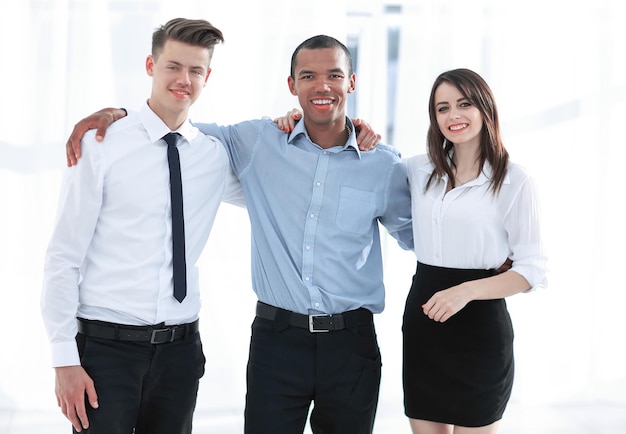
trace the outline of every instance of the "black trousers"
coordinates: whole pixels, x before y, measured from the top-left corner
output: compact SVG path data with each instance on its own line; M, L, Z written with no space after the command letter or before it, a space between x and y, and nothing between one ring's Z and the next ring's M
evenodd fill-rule
M368 434L372 433L379 392L381 369L381 358L371 313L362 309L364 314L352 316L346 323L346 329L324 333L312 333L305 329L289 326L289 319L278 314L274 322L257 317L253 323L247 374L247 389L245 415L245 434L294 434L303 433L311 403L313 403L310 419L311 431L316 434Z
M196 402L199 380L204 373L205 358L203 354L199 332L183 340L156 345L142 342L127 342L89 337L79 333L76 338L82 365L94 382L100 408L94 409L86 402L87 412L90 428L81 432L88 434L189 434L192 430L192 420Z

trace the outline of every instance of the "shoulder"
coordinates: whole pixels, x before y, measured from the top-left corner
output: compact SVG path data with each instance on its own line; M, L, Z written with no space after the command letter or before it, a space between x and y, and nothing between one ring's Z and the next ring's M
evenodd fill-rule
M268 117L262 117L264 118L242 121L232 126L240 131L249 133L253 132L267 134L282 134L286 135L283 131L279 130L278 126L273 120Z
M407 158L405 159L407 167L415 168L419 168L425 166L432 166L429 159L427 154L418 154L420 155L415 155Z
M145 130L138 112L134 111L127 111L127 116L114 122L107 128L105 137L102 143L106 143L110 144L126 137L126 136L133 137L137 134L145 134ZM89 135L95 142L95 134L96 130L89 130ZM86 133L85 137L87 137Z
M424 172L429 174L429 176L433 169L433 167L427 154L420 154L408 158L404 160L408 171L409 175L415 175L419 172Z
M109 134L113 135L118 134L122 134L134 128L139 128L143 130L142 121L139 112L132 110L127 110L127 116L124 117L112 123L107 130L107 138Z
M227 151L222 141L217 137L197 131L197 133L191 142L188 155L195 161L206 161L208 166L215 167L222 165L226 167L230 167Z
M525 183L523 182L531 181L531 176L527 169L521 165L513 162L509 162L507 169L507 177L511 184L515 185L516 184Z
M511 200L526 200L529 198L535 197L537 193L535 182L529 171L524 167L515 163L509 162L506 175L499 195L506 199L507 197Z
M284 134L270 118L263 118L261 119L248 120L233 124L225 125L192 122L192 124L205 134L216 136L228 143L231 141L248 145L255 143L258 139L267 135L275 135Z
M191 121L192 125L198 128L205 133L215 131L215 129L219 129L223 131L248 130L253 129L257 130L270 127L276 131L280 131L275 123L269 117L263 117L265 118L248 120L232 124L219 125L215 123L208 123Z
M211 153L215 152L226 155L226 152L221 139L213 135L204 133L200 130L197 130L195 135L191 142L193 146L198 152Z
M425 185L433 170L433 167L427 154L420 154L408 158L404 160L410 184L415 185Z
M396 161L401 162L401 153L394 147L390 145L383 143L379 143L374 149L368 152L362 153L362 154L370 154L370 153L378 158L385 159L391 161Z
M199 145L203 148L211 148L218 147L223 148L222 141L218 137L208 134L206 134L198 129L197 133L191 141L194 146Z
M104 139L100 142L95 139L96 130L94 129L87 131L81 141L81 150L86 156L90 153L99 153L108 154L118 152L117 148L127 149L147 143L149 140L145 129L137 112L129 111L127 116L111 124L107 129Z

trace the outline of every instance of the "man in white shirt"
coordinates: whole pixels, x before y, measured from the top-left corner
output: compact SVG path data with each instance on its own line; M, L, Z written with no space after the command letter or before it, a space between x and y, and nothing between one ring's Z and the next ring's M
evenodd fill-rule
M46 255L41 308L51 345L58 404L77 432L88 429L90 434L144 433L157 434L190 433L199 380L204 372L204 357L198 330L199 296L197 261L207 240L220 202L243 203L240 187L231 170L225 149L217 139L201 134L188 120L188 110L199 96L211 72L210 63L215 45L223 41L222 32L204 20L173 19L155 31L152 38L152 53L146 58L146 72L153 78L150 98L144 106L113 126L104 141L98 142L92 132L84 137L84 156L82 164L68 169L62 190L56 224ZM170 175L168 153L178 150L180 165L185 236L176 245L175 198L170 199ZM173 265L182 260L182 296L174 295ZM177 146L169 149L163 137L171 132L178 133Z

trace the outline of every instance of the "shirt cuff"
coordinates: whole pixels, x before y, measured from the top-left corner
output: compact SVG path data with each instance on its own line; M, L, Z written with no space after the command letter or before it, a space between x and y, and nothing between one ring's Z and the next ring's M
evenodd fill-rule
M534 266L528 265L515 264L515 261L510 271L515 271L527 280L531 287L525 292L532 292L538 289L544 289L547 285L547 281L544 270Z
M80 365L80 359L77 346L75 341L68 342L51 343L51 357L52 367L73 366Z

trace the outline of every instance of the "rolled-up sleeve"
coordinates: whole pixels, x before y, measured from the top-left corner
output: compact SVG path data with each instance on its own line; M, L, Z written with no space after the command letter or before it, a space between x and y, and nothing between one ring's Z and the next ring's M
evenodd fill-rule
M541 240L540 219L539 205L535 187L531 178L527 177L521 185L514 199L511 203L511 207L505 219L505 228L508 234L511 251L510 259L514 262L511 270L523 276L531 286L531 290L547 287L547 260Z

